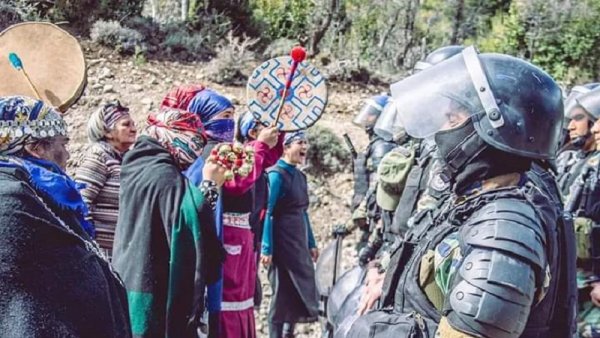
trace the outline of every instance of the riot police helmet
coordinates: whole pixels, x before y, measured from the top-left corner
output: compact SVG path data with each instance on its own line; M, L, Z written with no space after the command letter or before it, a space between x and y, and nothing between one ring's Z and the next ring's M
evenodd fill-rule
M577 98L585 94L598 87L600 83L587 83L589 84L578 85L573 87L564 102L565 116L569 119L569 114L572 109L577 105Z
M600 87L598 87L586 93L581 95L575 99L576 105L582 107L585 111L594 121L600 119Z
M376 123L374 129L374 133L385 141L398 143L402 143L407 136L406 132L399 115L397 108L392 99L390 99L384 109Z
M353 124L366 129L366 130L370 130L375 126L376 122L383 111L388 102L389 97L386 93L381 95L377 95L365 100L364 104L362 108L353 120Z
M487 144L504 152L533 159L554 159L559 145L563 120L563 101L560 87L546 72L526 61L508 55L489 53L480 54L472 45L446 61L415 74L391 85L391 91L394 104L401 109L398 114L409 136L421 138L435 135L439 131L454 128L453 121L460 114L467 115L471 120L478 136Z
M428 54L424 60L417 62L413 68L414 73L421 71L439 63L452 57L460 53L464 50L465 46L455 45L450 45L439 48Z

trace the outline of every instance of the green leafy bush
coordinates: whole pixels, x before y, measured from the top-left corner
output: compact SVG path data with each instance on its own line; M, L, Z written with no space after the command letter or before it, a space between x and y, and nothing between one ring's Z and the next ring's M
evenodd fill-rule
M315 6L313 1L305 1L295 0L291 1L283 0L251 0L250 3L253 13L255 19L264 23L266 28L266 35L272 39L285 38L296 39L308 32L311 21L311 17L314 13Z
M331 129L319 126L314 126L308 130L307 136L310 146L307 156L308 167L307 172L313 175L326 176L332 175L344 171L349 170L351 162L351 155L342 142Z
M562 3L558 1L534 0L526 2L512 1L508 17L498 18L492 21L492 30L481 43L482 50L495 51L514 55L528 59L548 72L556 78L569 85L585 82L598 77L600 69L600 27L597 23L597 19L600 14L600 1L592 0Z

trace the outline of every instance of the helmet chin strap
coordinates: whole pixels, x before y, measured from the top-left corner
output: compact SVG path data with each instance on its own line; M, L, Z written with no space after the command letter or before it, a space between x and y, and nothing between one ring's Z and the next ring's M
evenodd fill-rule
M583 147L587 141L591 136L591 133L588 129L588 131L585 135L579 136L573 139L571 142L572 145L577 148L583 148Z

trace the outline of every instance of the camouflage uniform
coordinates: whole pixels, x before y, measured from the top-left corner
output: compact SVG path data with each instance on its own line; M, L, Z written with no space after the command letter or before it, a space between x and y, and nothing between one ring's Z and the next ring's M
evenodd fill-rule
M590 299L591 284L599 280L592 270L592 265L590 258L592 245L591 236L592 228L599 225L597 210L597 203L600 203L598 184L598 170L600 162L600 152L596 151L589 156L581 158L579 163L572 165L571 170L564 173L573 177L568 185L564 186L563 192L565 196L567 212L571 212L574 216L574 225L577 242L577 254L578 260L577 283L579 292L578 330L580 337L590 338L600 337L600 308L595 306ZM563 177L558 177L560 182Z

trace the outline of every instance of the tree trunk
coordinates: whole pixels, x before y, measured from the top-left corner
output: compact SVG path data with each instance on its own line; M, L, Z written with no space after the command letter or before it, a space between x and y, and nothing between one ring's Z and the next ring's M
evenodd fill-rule
M189 0L181 0L181 21L185 22L186 21L187 21L188 16L188 12Z
M151 12L151 16L154 22L157 18L157 5L156 1L158 0L150 0Z
M457 0L456 3L456 9L455 14L453 20L453 25L452 34L450 42L451 45L454 45L459 44L459 40L461 37L460 29L463 22L464 10L464 0Z
M312 56L316 55L320 52L319 48L319 44L324 37L330 26L333 18L334 14L338 12L340 7L340 1L344 0L329 0L329 8L327 12L326 16L321 25L316 29L312 35L311 43L309 51Z

